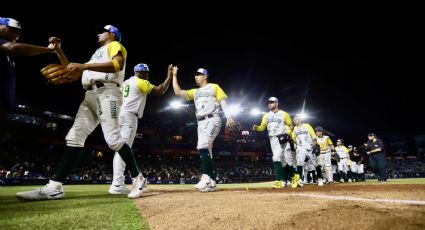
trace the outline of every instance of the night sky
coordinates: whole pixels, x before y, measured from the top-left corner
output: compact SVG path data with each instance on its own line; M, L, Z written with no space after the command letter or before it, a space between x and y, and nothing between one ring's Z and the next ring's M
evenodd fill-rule
M197 3L190 6L182 5L176 2L157 4L135 3L111 9L105 6L89 7L70 2L64 13L52 7L28 6L33 13L25 13L12 5L0 8L0 16L16 18L24 28L20 41L40 45L47 45L48 36L62 37L62 48L72 62L86 62L98 47L95 27L111 24L121 29L123 45L128 49L126 76L131 76L134 65L140 62L147 63L151 70L151 83L160 84L165 78L167 65L171 63L179 66L179 81L183 90L196 87L191 72L200 67L208 69L211 75L210 82L218 83L228 94L230 103L242 103L247 107L258 106L265 110L268 96L277 96L280 101L280 108L294 114L300 111L305 98L306 110L314 116L309 122L313 125L320 125L335 134L347 138L364 137L370 131L385 135L409 133L425 133L423 84L418 80L424 77L425 51L424 1L399 2L395 4L379 2L375 3L284 3L280 6L264 2L248 3L236 7L223 3ZM19 103L74 116L83 97L83 91L80 82L59 86L47 85L39 72L40 68L49 63L58 62L56 55L15 58L18 78L17 97ZM164 97L149 97L146 109L147 117L161 119L160 111L174 96L171 87ZM260 118L252 120L259 124Z

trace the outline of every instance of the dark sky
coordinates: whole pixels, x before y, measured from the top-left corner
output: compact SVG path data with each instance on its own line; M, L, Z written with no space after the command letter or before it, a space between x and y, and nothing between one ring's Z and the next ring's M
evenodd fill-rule
M266 2L246 3L237 7L224 3L193 3L188 7L177 2L156 4L137 3L133 2L118 9L109 9L105 6L90 7L69 1L66 12L43 6L27 6L32 13L25 13L15 6L0 8L0 16L16 18L23 26L22 42L45 45L49 35L63 38L63 49L72 62L86 62L98 47L94 28L108 24L116 25L121 30L123 38L122 42L128 51L127 69L126 76L131 76L133 66L141 61L151 66L151 83L158 84L164 79L167 65L171 63L179 66L180 85L185 89L196 87L190 73L198 67L206 67L211 73L210 81L220 84L230 97L229 102L242 102L246 107L259 106L266 110L266 101L269 96L279 97L281 108L291 113L299 112L305 97L307 111L313 113L312 125L321 125L339 136L362 136L371 130L383 135L425 131L423 83L425 58L424 51L425 34L424 1L399 2L395 4L382 2L356 3L285 3L281 6ZM18 102L74 115L83 97L83 91L79 83L60 86L47 85L38 70L48 63L57 62L55 55L16 58L18 81ZM158 111L174 97L171 88L163 98L150 97L146 108L148 116L162 118Z

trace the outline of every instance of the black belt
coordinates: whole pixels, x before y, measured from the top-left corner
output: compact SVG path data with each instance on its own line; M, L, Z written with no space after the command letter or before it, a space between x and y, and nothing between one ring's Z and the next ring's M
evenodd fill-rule
M211 114L197 118L198 122L199 121L205 120L205 119L214 117L214 115L212 114Z
M91 90L103 87L106 85L102 82L98 82L94 84L89 86L87 90ZM117 87L121 86L117 83L115 83ZM95 87L95 88L93 87L94 85Z

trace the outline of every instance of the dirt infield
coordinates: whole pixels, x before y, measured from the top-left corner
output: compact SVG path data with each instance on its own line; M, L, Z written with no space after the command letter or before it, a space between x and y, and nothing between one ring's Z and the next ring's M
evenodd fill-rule
M410 205L394 203L373 202L373 199L401 199L418 200L425 201L425 185L402 185L384 184L382 185L336 185L320 187L314 186L306 186L300 189L286 189L280 190L264 189L234 190L230 189L209 193L200 193L196 191L187 189L175 189L171 187L151 187L144 198L136 200L141 215L145 217L152 229L360 229L425 229L425 205ZM339 197L369 198L364 201L336 200L321 198L300 196L305 194L324 195Z

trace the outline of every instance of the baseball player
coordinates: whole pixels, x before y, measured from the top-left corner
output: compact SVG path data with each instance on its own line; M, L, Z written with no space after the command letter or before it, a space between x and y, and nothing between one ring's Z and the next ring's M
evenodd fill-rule
M54 49L47 47L38 46L24 43L17 42L21 33L21 25L16 19L0 17L0 93L0 123L3 123L7 118L6 113L16 107L15 96L16 81L15 66L13 59L14 56L30 56L47 53L53 53ZM0 127L0 129L4 127Z
M163 95L167 90L172 78L171 70L174 66L170 65L168 67L167 77L163 83L158 86L153 85L149 81L149 68L147 64L141 63L134 66L134 75L125 81L123 83L121 89L123 97L123 102L119 116L121 137L125 140L127 144L131 147L134 141L138 125L138 119L142 118L148 95ZM127 194L131 191L125 186L125 178L124 174L125 168L125 163L116 151L113 160L113 180L108 193L115 194Z
M343 144L343 139L338 139L337 141L337 145L335 148L336 154L338 155L337 160L338 158L338 170L340 177L340 182L342 183L346 181L347 181L348 163L349 151L348 150Z
M316 134L317 138L317 142L320 147L320 154L317 158L317 166L316 171L319 179L318 180L318 184L319 186L323 186L323 181L322 170L324 170L327 181L331 183L333 180L332 168L331 161L331 151L334 152L335 150L333 143L328 135L323 135L324 130L321 126L317 126L315 129Z
M284 169L287 173L293 180L294 178L293 166L295 159L290 148L290 140L291 130L293 127L292 121L288 113L279 109L278 107L279 103L277 97L270 97L268 100L268 106L269 112L263 115L262 120L260 125L253 125L252 131L264 131L267 127L268 134L273 155L272 158L275 171L276 179L272 188L277 189L284 188L286 185L286 178L284 178ZM298 186L294 183L291 184L295 184L295 188Z
M213 172L212 151L213 143L221 128L222 122L219 113L220 105L226 117L226 126L232 126L234 122L230 114L226 100L227 96L218 84L209 83L208 79L210 76L207 70L203 68L199 68L195 73L195 81L198 86L198 88L187 90L182 90L178 84L177 73L178 68L173 68L173 90L176 95L187 100L194 100L196 111L195 113L198 125L197 132L198 138L197 149L199 150L201 157L202 176L200 180L194 187L202 192L210 192L216 190L216 183L213 179L214 177Z
M348 145L347 148L349 152L348 153L348 169L349 167L348 176L348 182L356 182L354 181L358 180L357 178L357 174L356 163L354 160L355 156L354 154L353 147L352 145Z
M364 166L365 155L364 157L363 154L360 153L357 147L354 147L353 150L353 158L350 158L356 163L355 168L356 175L358 180L356 181L365 181Z
M82 73L82 86L86 90L85 97L79 108L73 125L66 137L66 149L56 171L54 178L45 186L36 190L16 193L19 198L27 200L44 200L59 199L64 196L64 192L62 184L66 181L66 177L81 157L85 141L90 133L100 124L101 124L104 137L110 149L117 151L124 160L130 171L133 182L133 187L131 191L128 195L129 198L136 198L141 197L143 193L143 189L146 185L147 181L140 172L135 160L131 149L120 134L118 116L122 101L122 95L120 91L120 87L124 78L127 52L123 45L119 42L122 38L118 28L111 25L106 25L98 35L98 42L100 46L92 56L89 62L84 64L76 63L69 63L67 67L71 73ZM63 64L67 64L67 59L61 50L60 43L56 41L54 45L59 58Z
M313 146L317 143L316 139L316 135L312 127L307 123L303 123L302 119L297 115L293 119L295 126L292 133L292 138L296 144L296 152L297 172L294 176L295 185L291 185L294 187L298 186L301 187L303 186L302 182L300 179L303 172L303 166L307 157L314 165L316 168L316 157L312 154Z

